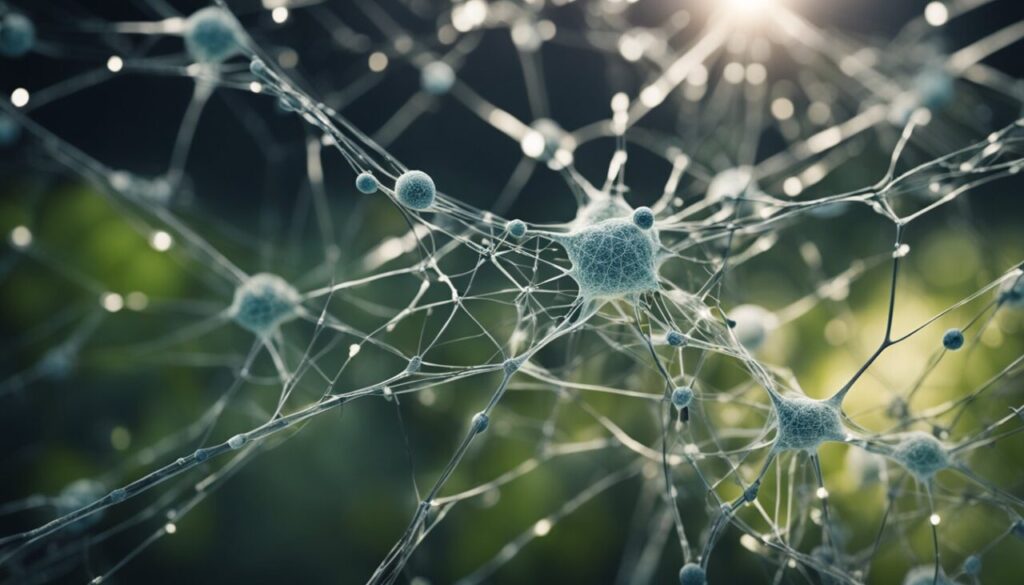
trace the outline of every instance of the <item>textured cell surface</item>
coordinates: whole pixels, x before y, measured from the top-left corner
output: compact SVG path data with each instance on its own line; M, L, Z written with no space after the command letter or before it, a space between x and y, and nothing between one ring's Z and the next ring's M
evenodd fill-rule
M507 224L506 228L509 234L514 237L519 238L523 237L527 232L527 226L523 221L519 220L512 220Z
M274 331L280 325L296 317L300 299L298 292L289 284L278 276L267 273L261 273L252 276L236 289L233 302L229 309L229 314L234 321L244 328L258 335L266 335Z
M683 386L685 387L678 387L674 389L671 395L671 401L675 407L681 409L687 407L692 401L694 394L692 388Z
M963 345L965 340L963 332L958 329L949 329L944 334L942 340L943 346L947 349L952 351L959 350Z
M930 434L919 431L915 431L904 434L892 450L891 457L920 480L930 480L939 471L950 466L950 459L946 448L940 441Z
M561 239L572 264L571 275L579 287L581 296L588 299L606 299L652 291L658 289L657 274L657 263L658 243L650 234L642 230L629 220L608 219L577 231Z
M362 172L357 176L355 184L357 189L364 194L374 194L379 188L379 182L370 172Z
M241 38L238 26L233 17L225 12L220 8L211 6L198 10L187 18L185 25L184 41L187 50L196 62L215 64L222 62L242 52Z
M684 565L680 571L679 577L680 585L706 585L707 579L705 572L698 564L692 563L688 563Z
M436 187L431 177L422 171L410 170L402 174L396 182L395 190L397 198L404 206L416 210L425 210L433 204L436 194Z
M775 405L778 422L778 434L776 440L776 450L815 450L822 442L843 440L845 433L839 414L835 407L827 403L805 397L785 398L777 400Z

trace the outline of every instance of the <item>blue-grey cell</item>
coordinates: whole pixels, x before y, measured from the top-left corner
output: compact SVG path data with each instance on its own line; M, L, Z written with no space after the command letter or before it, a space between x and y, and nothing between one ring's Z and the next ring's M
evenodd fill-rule
M456 78L455 73L451 66L442 61L435 61L428 64L422 68L421 73L420 81L422 89L427 93L436 96L445 94L450 90L454 83Z
M510 235L516 238L522 238L527 232L527 225L522 221L518 219L514 219L507 224L506 229L509 234Z
M797 450L814 451L822 442L833 441L842 441L845 435L838 409L830 403L805 397L785 397L777 400L775 406L778 423L778 432L775 449L780 450Z
M184 39L186 50L196 62L211 64L220 63L242 52L242 38L240 28L234 17L222 8L215 6L210 6L199 10L188 17L185 24Z
M274 332L280 325L297 317L301 298L298 292L282 278L276 275L267 273L260 273L252 276L236 289L233 302L227 313L237 324L259 336L266 336Z
M0 112L0 147L5 147L12 146L20 137L22 129L19 123L11 116L4 112Z
M422 359L419 355L411 357L409 361L406 368L406 373L413 373L417 372L421 369L422 365Z
M976 576L980 574L982 566L981 558L977 555L970 555L963 561L963 570L967 575Z
M692 388L684 386L681 386L674 389L671 395L671 401L674 406L679 409L686 408L692 402L694 395Z
M487 414L483 412L479 412L473 416L471 423L472 428L475 433L482 433L489 427L489 418Z
M937 581L935 578L935 565L921 565L908 570L901 585L956 585L942 571L940 567Z
M34 47L36 39L36 31L33 22L23 14L12 12L5 15L0 20L0 55L10 58L17 58L25 55Z
M396 196L401 204L411 209L418 210L425 210L433 204L436 196L436 188L432 179L427 173L417 170L410 170L402 174L396 182L395 189Z
M675 347L682 347L686 345L687 341L686 337L683 333L673 330L666 333L666 341L670 346Z
M1018 272L1006 280L1001 286L999 290L999 301L1004 305L1016 309L1024 309L1024 275Z
M944 333L942 340L943 346L948 350L955 351L960 349L964 344L965 339L962 331L957 328L951 328Z
M901 435L898 442L893 448L889 456L921 481L928 481L939 471L948 467L951 463L947 449L938 439L927 433L919 431L912 431Z
M53 501L56 517L62 517L87 506L103 498L106 494L106 488L98 481L90 479L79 479L67 485ZM69 525L67 529L73 532L81 532L95 525L101 519L103 514L102 510L80 519Z
M506 375L510 376L520 369L522 365L524 358L522 357L517 357L513 358L509 358L503 362L503 370Z
M646 230L653 227L655 219L653 211L647 207L643 206L635 209L632 217L635 224L642 229Z
M357 190L364 194L372 194L378 191L380 185L378 180L374 176L373 174L367 171L365 171L358 174L355 183Z
M679 576L680 585L707 585L707 580L705 570L700 565L691 562L684 565L680 571Z
M640 229L631 220L619 219L609 219L558 238L566 249L572 265L570 274L579 286L580 296L588 300L624 297L658 289L657 272L659 244L653 234Z

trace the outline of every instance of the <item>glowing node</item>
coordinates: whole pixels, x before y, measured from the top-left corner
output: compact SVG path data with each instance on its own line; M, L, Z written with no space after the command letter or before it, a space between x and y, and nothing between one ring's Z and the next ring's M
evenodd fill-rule
M67 485L52 501L57 517L62 517L89 505L103 497L107 490L100 482L90 479L79 479ZM74 532L81 532L96 524L102 518L103 512L99 511L82 518L69 525L68 529Z
M236 289L232 305L228 308L228 315L240 326L259 336L266 336L276 331L280 325L297 317L301 298L298 292L281 277L268 273L260 273L250 277Z
M674 406L680 410L689 406L693 399L694 395L692 388L684 386L673 389L671 396L671 401Z
M957 328L951 328L945 332L942 338L942 344L947 350L954 351L959 350L964 344L965 340L963 332Z
M516 238L522 238L527 232L527 226L522 220L515 219L506 224L506 230L508 234Z
M234 17L222 8L215 6L209 6L195 12L187 18L185 25L184 40L186 49L189 54L196 62L210 64L220 63L242 52L240 27Z
M927 23L932 26L937 27L944 25L948 21L949 13L947 8L942 2L936 1L932 1L927 4L924 11L924 17Z
M19 87L12 91L10 98L10 101L13 106L17 108L21 108L27 105L30 99L30 94L28 90L21 87Z
M247 442L247 438L242 434L238 434L229 438L228 445L231 449L235 450L239 449L244 446Z
M450 90L454 83L456 78L455 73L451 66L442 61L434 61L423 67L421 71L420 81L421 87L426 93L437 96L445 94Z
M760 306L749 304L741 305L730 311L728 317L734 324L732 328L734 334L741 345L751 352L756 351L763 345L774 325L775 319L773 314Z
M531 129L524 134L520 142L521 149L524 155L544 163L552 163L559 167L572 162L573 144L564 130L554 121L543 117L533 122Z
M357 176L355 182L355 186L360 193L367 194L372 194L378 191L380 186L379 182L373 174L367 171L363 171Z
M436 194L436 187L431 177L422 171L410 170L402 174L396 182L395 189L396 195L400 203L411 209L418 210L425 210L433 204Z
M22 57L32 49L36 40L36 31L33 22L23 14L11 12L0 18L0 55L10 58Z
M775 448L779 450L797 450L814 451L821 443L829 441L842 441L845 433L837 408L828 403L804 397L778 398L775 402L775 409L778 421L778 431Z

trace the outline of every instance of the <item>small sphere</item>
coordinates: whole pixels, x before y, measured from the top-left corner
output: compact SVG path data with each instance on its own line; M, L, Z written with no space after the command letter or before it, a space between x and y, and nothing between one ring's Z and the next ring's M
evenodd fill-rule
M1005 281L1000 288L999 293L999 301L1006 306L1017 309L1024 309L1024 274L1019 273Z
M442 95L448 92L454 84L456 76L451 66L442 61L435 61L425 65L421 71L420 83L422 88L426 93L437 96Z
M981 558L977 555L970 555L964 560L963 567L964 574L965 573L972 576L976 576L980 574L982 566Z
M684 565L680 571L679 575L680 585L706 585L707 581L706 574L700 565L691 562Z
M654 213L650 208L643 206L634 210L632 218L635 224L642 229L647 230L654 226Z
M927 433L919 431L913 431L902 435L899 442L893 449L891 457L920 480L925 481L929 480L939 471L946 468L950 465L950 459L945 447L939 440Z
M31 20L22 14L12 12L5 15L0 21L0 55L10 58L20 57L28 53L35 44L36 36L35 26Z
M237 434L228 439L228 444L230 448L235 450L239 449L246 444L247 440L245 436L241 434Z
M185 25L184 39L186 50L196 62L211 64L220 63L242 52L241 36L238 24L228 12L218 6L209 6L195 12L187 18Z
M436 194L436 188L431 176L419 170L410 170L402 174L396 182L395 188L396 196L403 205L409 208L417 210L425 210L433 204Z
M692 402L694 395L693 391L690 387L682 386L674 389L671 395L671 401L674 406L679 409L686 408Z
M942 344L947 350L954 351L958 350L963 346L965 341L963 332L959 329L955 328L951 328L944 333L942 340Z
M0 112L0 147L7 147L13 145L19 138L21 134L21 127L13 117L3 112Z
M280 277L270 273L261 273L252 276L236 289L233 302L227 311L234 321L244 328L260 336L266 336L276 330L278 326L297 317L301 297L293 287Z
M67 485L53 501L57 517L62 517L83 508L104 497L106 492L104 486L98 481L90 479L79 479ZM75 532L80 532L96 524L102 518L103 512L99 511L74 522L68 527Z
M756 351L764 344L770 331L774 325L774 317L768 310L756 305L746 304L734 308L729 314L730 320L734 322L732 329L739 343L752 352Z
M479 412L473 416L471 423L474 432L478 433L482 433L488 428L489 424L489 417L483 412Z
M406 368L406 372L411 373L417 372L421 369L422 365L422 359L419 355L411 357L409 361Z
M378 190L380 185L377 179L369 171L360 172L356 179L355 184L358 191L364 194L373 194Z
M682 333L673 329L666 334L666 341L670 346L675 347L684 347L687 342L686 336Z
M527 232L527 227L525 223L518 219L514 219L507 224L506 229L509 234L510 235L516 238L522 238Z
M503 362L503 371L509 376L513 375L517 371L521 368L523 361L523 357L518 357L514 358L509 358Z
M935 579L935 567L932 565L921 565L908 570L901 585L955 585L940 569L937 581Z
M127 497L127 491L123 488L116 488L108 494L110 500L114 503L118 503L125 500Z

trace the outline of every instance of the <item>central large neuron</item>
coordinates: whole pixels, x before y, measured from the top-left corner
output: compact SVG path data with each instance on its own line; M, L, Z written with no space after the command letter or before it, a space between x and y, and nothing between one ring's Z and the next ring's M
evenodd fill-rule
M585 227L561 239L573 266L570 274L579 286L581 296L588 299L606 299L639 294L657 289L657 259L659 246L656 235L651 231L644 231L628 219L613 218Z
M838 410L829 403L802 397L796 398L782 398L775 403L778 420L778 435L776 441L776 450L800 450L813 451L822 443L828 441L842 441L845 435Z

